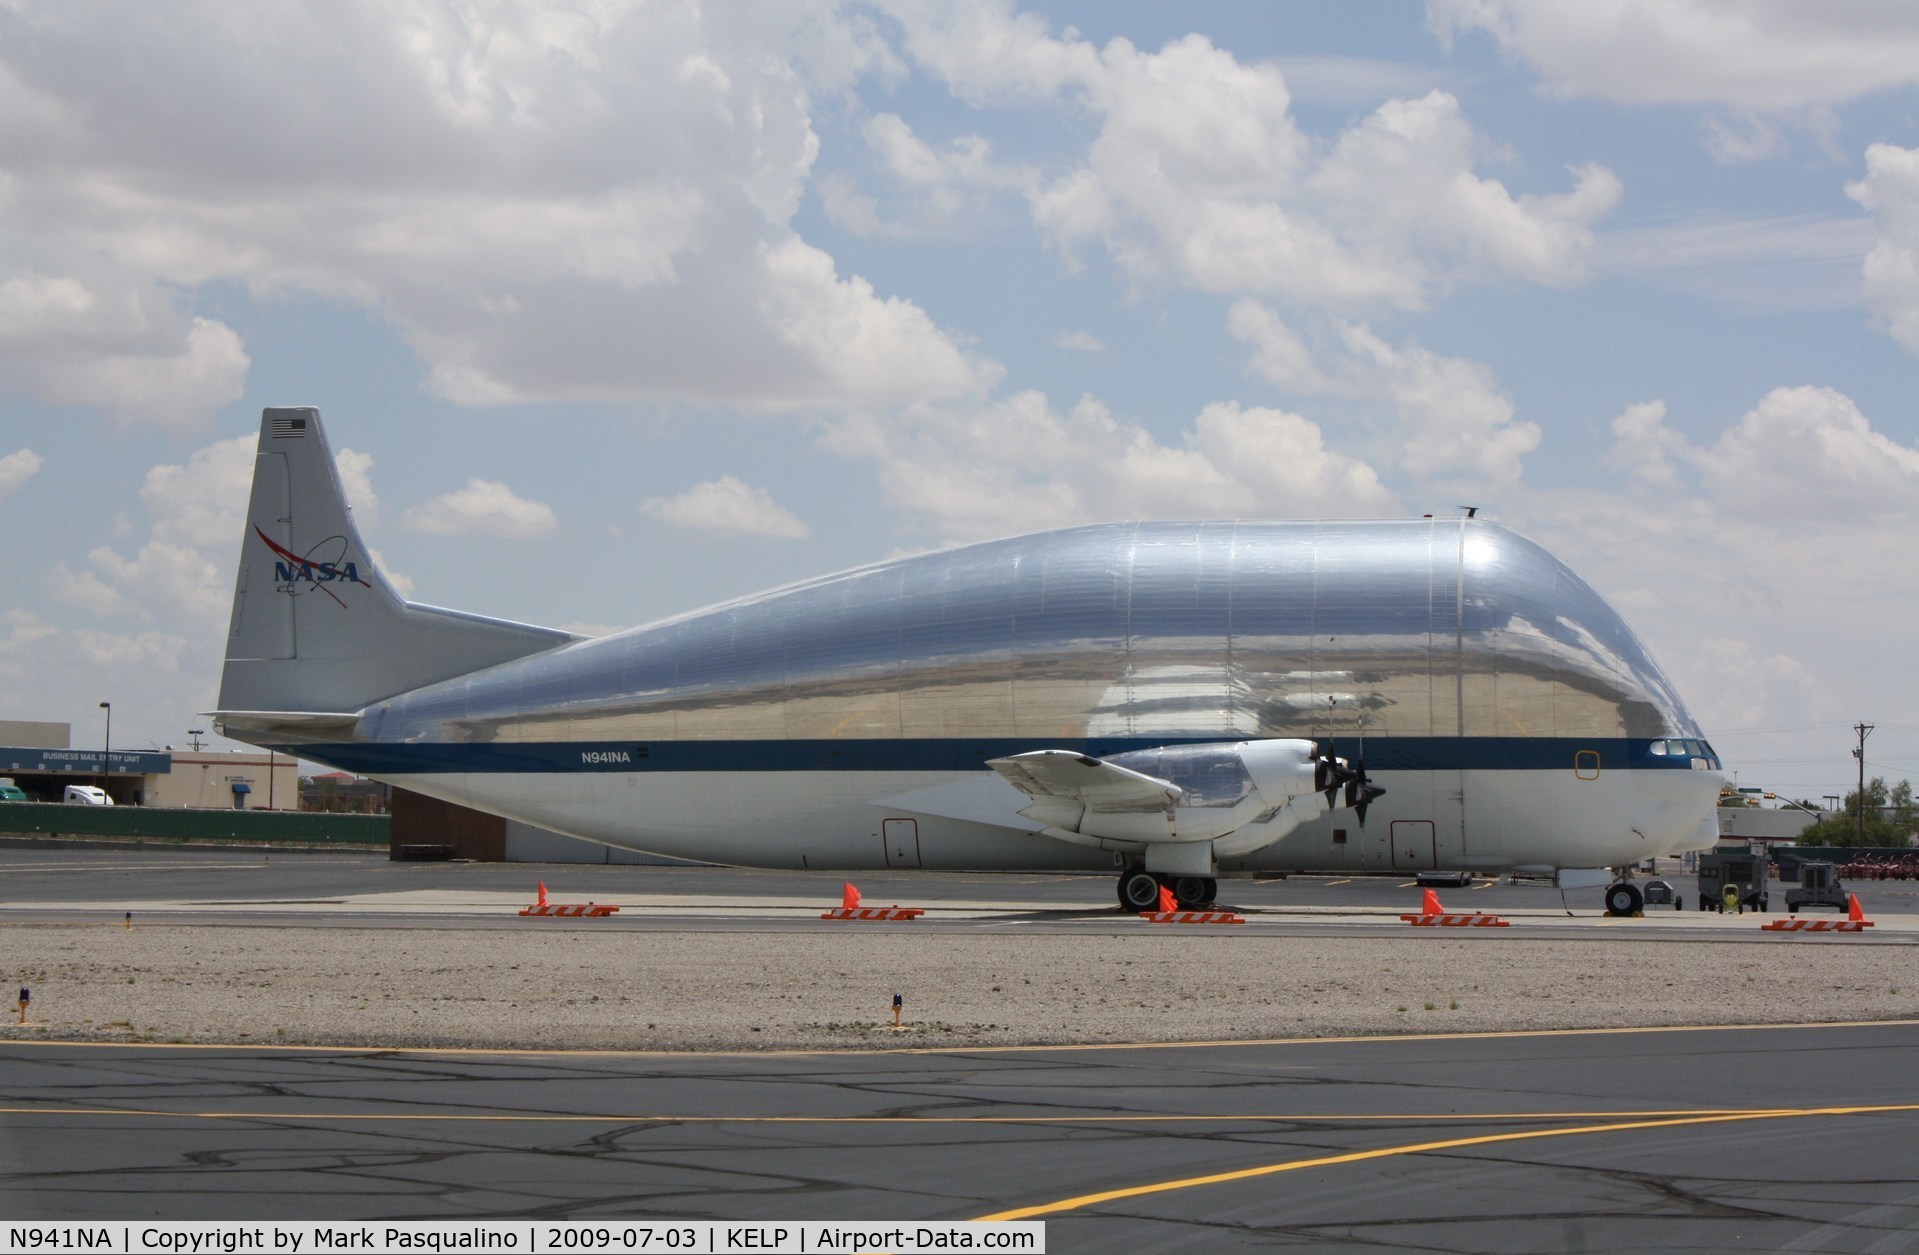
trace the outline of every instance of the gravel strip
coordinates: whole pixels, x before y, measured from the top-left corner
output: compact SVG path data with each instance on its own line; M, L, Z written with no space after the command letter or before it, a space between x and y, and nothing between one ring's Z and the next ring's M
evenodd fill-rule
M915 934L906 928L828 935L805 933L629 933L157 926L129 931L97 924L0 926L0 951L9 980L33 988L28 1027L8 1023L1 1037L369 1046L701 1050L1056 1044L1562 1028L1902 1019L1919 1017L1919 979L1911 948L1852 944L1836 939L1775 945L1430 936L1354 938L1155 933L1136 937ZM893 993L904 994L906 1030L891 1028Z

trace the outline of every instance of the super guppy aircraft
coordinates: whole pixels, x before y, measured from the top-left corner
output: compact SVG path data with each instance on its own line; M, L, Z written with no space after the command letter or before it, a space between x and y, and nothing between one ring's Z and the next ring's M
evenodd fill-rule
M317 410L264 411L216 720L225 735L599 843L710 862L767 867L1114 870L1122 907L1147 909L1165 884L1187 905L1212 901L1219 875L1288 871L1555 871L1566 888L1606 884L1609 911L1638 910L1640 891L1616 868L1713 844L1721 766L1677 695L1626 625L1587 584L1538 546L1487 520L1122 523L1044 532L881 562L596 638L405 602L381 576L351 519Z

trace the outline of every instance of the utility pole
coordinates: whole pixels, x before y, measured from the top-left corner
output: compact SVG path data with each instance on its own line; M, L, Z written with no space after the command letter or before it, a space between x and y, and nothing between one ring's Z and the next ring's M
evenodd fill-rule
M1864 745L1867 738L1876 726L1861 722L1853 728L1858 737L1858 747L1852 752L1858 761L1858 790L1856 798L1858 845L1864 846L1864 834L1863 819L1865 799L1864 784Z

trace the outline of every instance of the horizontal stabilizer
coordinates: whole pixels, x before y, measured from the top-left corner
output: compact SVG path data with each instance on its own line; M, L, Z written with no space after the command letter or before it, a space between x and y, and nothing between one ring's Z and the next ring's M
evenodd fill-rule
M215 730L221 735L253 743L255 735L305 741L341 740L350 733L359 718L359 712L261 711L214 711L203 713L214 722Z

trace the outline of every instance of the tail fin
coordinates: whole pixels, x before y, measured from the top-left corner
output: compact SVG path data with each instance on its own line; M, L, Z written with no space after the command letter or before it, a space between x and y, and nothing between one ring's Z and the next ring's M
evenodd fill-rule
M263 411L249 510L242 545L217 716L230 736L275 729L302 740L299 729L340 731L353 713L382 698L564 644L575 638L565 632L408 603L392 591L354 526L317 409L270 408Z

